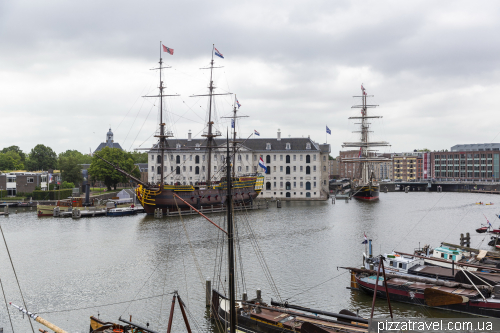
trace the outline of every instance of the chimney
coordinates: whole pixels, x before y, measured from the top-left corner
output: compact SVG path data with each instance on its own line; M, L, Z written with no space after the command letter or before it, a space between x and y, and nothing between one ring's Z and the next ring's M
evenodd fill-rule
M191 134L191 130L189 130L188 133L188 140L186 141L192 141Z
M281 141L281 133L280 129L278 129L277 136L277 141Z

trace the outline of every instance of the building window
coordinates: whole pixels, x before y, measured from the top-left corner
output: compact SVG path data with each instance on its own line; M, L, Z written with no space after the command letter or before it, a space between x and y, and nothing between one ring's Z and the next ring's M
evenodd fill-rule
M277 182L273 182L273 187L276 188L277 186Z
M195 158L195 164L199 164L200 163L200 159L198 155L196 155Z
M310 155L306 155L306 163L310 163Z
M280 161L283 161L283 155L280 155Z
M271 163L271 156L270 155L266 155L266 163L269 164Z
M174 167L172 165L171 167L171 172L175 171L174 170Z
M290 150L291 148L291 147L290 143L286 143L286 150Z
M324 172L326 172L326 166L324 166L323 169Z
M176 158L176 164L180 164L181 163L180 159L180 155L177 155Z
M205 172L205 166L202 166L202 172Z
M274 172L276 172L276 166L274 166L273 169Z
M151 158L153 162L154 160L154 155L152 153Z
M246 155L246 161L250 160L249 159L249 155L247 153Z
M154 166L151 166L151 171L154 172Z
M273 155L273 161L276 161L276 155Z
M186 166L183 166L183 170L185 173L186 170Z
M311 149L311 144L309 143L306 144L306 149L309 150Z
M293 166L293 172L296 172L296 166Z
M195 150L200 150L200 143L197 143L195 146Z
M271 150L271 144L270 143L266 143L266 150Z
M283 166L280 166L280 172L283 172Z
M296 182L293 182L293 187L296 188Z
M242 160L241 155L240 153L238 156L238 161L241 161Z
M306 166L306 174L310 174L310 166Z
M34 183L34 178L33 177L29 177L28 179L27 177L27 183Z
M300 155L300 161L303 161L303 155Z
M300 172L303 172L303 166L300 166Z
M266 190L271 190L271 183L270 182L266 182Z
M287 166L286 169L286 174L290 174L290 166Z
M181 144L179 143L176 144L176 149L179 150L181 146Z
M179 176L180 172L180 166L177 166L176 169L176 174L178 174Z
M192 172L193 170L192 166L189 166L189 171Z
M313 172L316 172L316 166L313 166Z
M303 188L303 182L298 183L300 184L300 188Z
M249 172L249 166L246 166L246 172Z
M196 166L195 169L195 174L199 174L199 166Z

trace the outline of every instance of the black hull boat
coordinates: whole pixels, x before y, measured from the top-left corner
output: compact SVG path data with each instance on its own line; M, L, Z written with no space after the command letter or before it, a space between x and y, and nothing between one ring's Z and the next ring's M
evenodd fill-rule
M368 185L364 186L360 186L356 188L355 189L353 196L353 198L361 200L370 200L368 201L380 199L379 198L379 186L377 185Z
M312 324L323 333L345 332L367 332L368 321L359 317L345 310L348 314L330 314L338 317L335 319L325 318L315 315L288 309L288 308L276 306L267 306L267 304L252 300L247 302L238 301L237 304L238 309L237 314L237 323L236 328L244 332L277 333L282 333L286 332L293 333L301 332L306 333L310 331L306 326ZM228 323L229 317L228 307L229 305L229 299L214 289L212 292L212 314L218 317L214 318L224 324Z
M463 284L447 282L438 284L418 282L413 282L409 278L401 276L388 278L386 282L380 276L377 289L377 297L387 299L387 294L384 287L384 283L386 283L390 300L423 306L421 305L452 311L472 314L480 316L500 318L500 296L492 297L492 287L478 286L479 291L472 286L465 288ZM364 273L357 273L351 272L352 276L351 281L351 287L361 290L369 295L373 295L376 281L376 276Z

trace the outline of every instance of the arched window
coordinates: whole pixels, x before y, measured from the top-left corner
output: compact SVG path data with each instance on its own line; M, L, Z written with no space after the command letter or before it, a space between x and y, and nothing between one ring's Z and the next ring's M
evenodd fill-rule
M242 171L242 167L240 166L238 166L238 172L241 172Z
M290 192L286 192L286 196L287 198L291 197L291 193Z
M306 163L310 163L310 155L306 155Z
M286 190L291 190L291 183L290 182L286 182Z
M306 166L306 174L310 174L310 166Z
M310 192L306 192L306 197L309 198L311 197L311 193Z
M269 164L271 163L271 156L270 155L266 155L266 163Z
M200 159L198 155L196 155L195 158L195 164L199 164L200 163Z
M286 163L290 163L290 155L286 155Z
M306 182L305 186L306 184L306 190L311 190L311 183L310 182Z
M272 167L268 166L266 172L266 174L271 174L271 168Z
M181 158L180 155L177 155L176 158L176 163L178 164L182 163L180 161Z
M199 174L199 166L196 166L195 169L195 174Z
M290 174L290 166L286 166L286 174Z
M271 190L271 182L266 182L266 190Z
M176 169L176 174L178 174L179 176L180 172L180 166L177 166Z
M161 166L158 166L157 169L157 174L161 174Z

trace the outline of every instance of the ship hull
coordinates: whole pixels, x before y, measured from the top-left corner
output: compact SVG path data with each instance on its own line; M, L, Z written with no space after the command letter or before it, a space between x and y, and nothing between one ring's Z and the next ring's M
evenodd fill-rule
M205 188L188 185L166 185L160 190L159 188L150 190L141 186L136 189L136 194L139 201L147 214L154 214L155 210L159 208L164 213L180 210L188 210L192 207L199 209L207 207L219 207L226 203L227 189L227 183L224 181L214 186ZM263 176L256 177L241 177L233 183L234 187L231 191L234 205L251 204L261 191L263 184Z
M365 185L363 186L359 186L354 189L354 191L353 198L361 200L365 200L370 201L379 199L379 186L377 185Z
M500 304L498 303L487 302L480 300L471 300L465 303L439 306L433 307L445 310L464 313L468 313L481 316L500 318ZM421 306L426 306L423 290L412 289L404 285L399 286L395 286L388 284L388 292L391 301L396 301L404 303L415 304ZM368 283L360 279L357 274L355 278L360 290L372 296L374 292L375 283ZM387 295L385 291L385 287L379 285L377 289L377 297L380 298L387 299Z
M177 191L168 189L164 189L161 193L153 196L143 206L147 214L154 214L155 209L159 208L162 209L163 213L175 211L179 209L183 210L190 209L192 205L194 208L199 209L203 207L220 206L226 202L226 191L217 189L201 189L187 192L185 191ZM250 203L257 197L258 193L252 188L232 190L234 204ZM190 204L190 206L174 196L174 193L181 198Z

